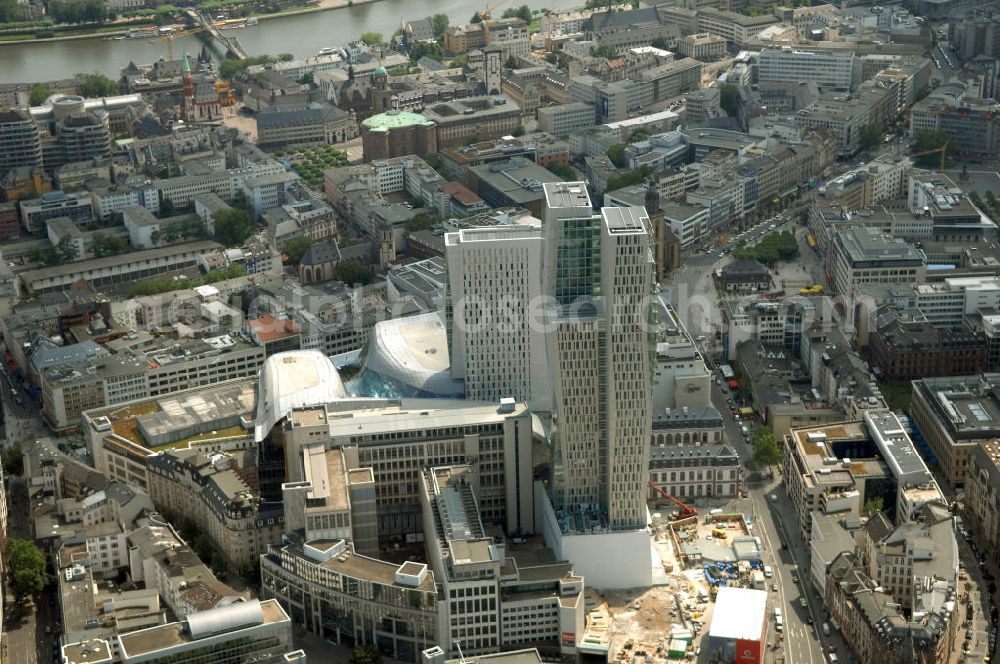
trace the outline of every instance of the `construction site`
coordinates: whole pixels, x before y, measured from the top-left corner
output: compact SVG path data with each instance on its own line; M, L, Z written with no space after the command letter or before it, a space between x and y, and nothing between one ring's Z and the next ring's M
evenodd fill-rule
M723 508L695 508L653 486L660 495L648 504L652 518L653 544L663 564L663 582L648 589L606 591L586 590L587 622L580 650L586 657L607 658L600 661L627 663L640 660L649 664L673 661L709 661L707 652L703 653L702 640L712 620L717 594L722 587L766 590L760 539L755 536L752 520L741 512Z

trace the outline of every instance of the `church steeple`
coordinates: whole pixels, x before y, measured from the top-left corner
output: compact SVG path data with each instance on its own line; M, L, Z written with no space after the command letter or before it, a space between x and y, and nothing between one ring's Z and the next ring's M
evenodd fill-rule
M655 181L655 178L651 176L648 180L648 184L645 194L644 203L647 213L652 217L660 209L660 196L658 188Z

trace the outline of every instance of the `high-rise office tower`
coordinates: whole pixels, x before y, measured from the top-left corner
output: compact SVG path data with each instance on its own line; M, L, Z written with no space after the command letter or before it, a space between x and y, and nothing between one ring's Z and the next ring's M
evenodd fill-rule
M466 399L496 402L506 397L526 402L535 410L549 410L551 401L551 383L548 379L545 341L541 325L541 273L543 241L540 224L536 223L465 229L445 236L448 277L448 294L445 308L452 376L464 381Z
M652 364L655 349L650 316L655 269L648 215L642 207L605 208L595 215L584 183L545 183L546 211L543 227L546 245L543 288L553 304L549 312L549 362L554 388L552 506L564 516L563 531L580 529L621 531L643 529L646 523L645 491L650 451Z
M38 126L27 111L12 109L0 112L0 176L9 169L25 166L34 167L42 167L42 150Z

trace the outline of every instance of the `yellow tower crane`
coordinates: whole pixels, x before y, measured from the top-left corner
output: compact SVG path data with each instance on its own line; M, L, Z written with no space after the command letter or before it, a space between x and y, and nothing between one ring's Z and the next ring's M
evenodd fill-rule
M945 158L947 149L950 143L950 141L944 143L941 147L909 155L912 158L938 153L940 153L940 158L939 171L944 172L945 168Z
M169 61L173 61L173 48L172 43L175 38L179 36L183 36L197 33L208 29L205 25L192 28L172 31L160 37L160 39L165 41L167 46Z

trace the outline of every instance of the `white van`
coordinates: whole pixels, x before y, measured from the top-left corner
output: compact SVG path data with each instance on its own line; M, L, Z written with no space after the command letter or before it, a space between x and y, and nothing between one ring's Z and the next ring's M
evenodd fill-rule
M765 577L770 579L773 575L773 570L771 566L769 565L765 565L763 569Z
M830 636L830 627L828 622L824 622L822 627L824 635L828 637Z

